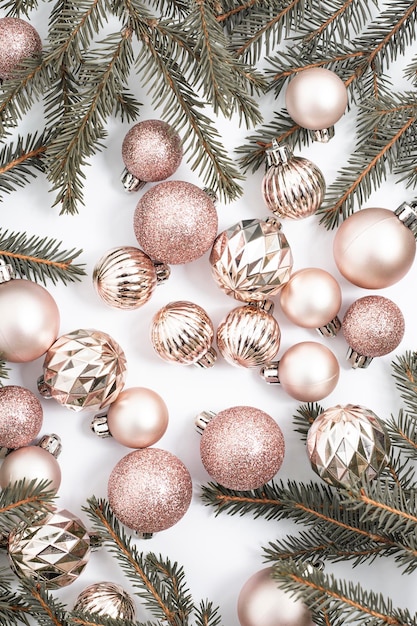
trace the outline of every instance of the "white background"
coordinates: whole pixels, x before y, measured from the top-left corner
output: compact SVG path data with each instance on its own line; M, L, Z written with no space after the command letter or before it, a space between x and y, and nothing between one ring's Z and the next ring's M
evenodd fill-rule
M182 299L195 302L206 309L215 327L238 302L225 295L213 281L207 254L191 264L172 267L170 280L157 288L151 300L142 308L128 313L107 307L96 294L91 280L94 264L110 247L137 244L132 227L134 208L142 192L126 195L118 179L122 169L121 143L130 126L113 120L108 125L107 149L93 158L86 171L85 204L75 216L59 216L57 208L50 208L54 198L42 176L25 188L5 197L1 206L1 228L58 239L66 249L82 248L87 275L80 283L47 287L59 306L61 316L60 335L78 328L96 328L110 333L124 349L128 363L127 387L142 386L157 390L169 407L169 427L157 445L174 453L188 466L194 485L193 501L185 517L175 526L138 543L139 549L159 553L184 566L188 583L197 604L204 597L219 605L224 624L237 626L236 601L243 582L264 565L262 548L277 538L302 529L287 522L270 522L250 517L215 516L212 509L201 504L199 486L209 480L199 457L199 436L194 429L194 417L202 410L218 411L237 405L252 405L272 415L285 433L286 457L278 478L305 481L314 479L302 441L293 430L292 417L300 404L277 386L268 386L255 371L230 366L222 358L209 370L166 363L155 354L148 337L153 314L170 301ZM347 346L341 334L333 340L323 339L313 330L299 328L286 321L275 298L275 314L283 331L279 356L294 343L305 340L321 341L330 347L339 359L341 370L340 382L332 394L320 402L325 408L340 403L355 403L367 406L384 419L398 412L401 402L390 372L393 356L416 348L415 291L417 272L416 264L396 286L375 292L390 298L402 308L406 323L405 337L395 353L374 360L366 370L352 370L345 359ZM107 497L107 479L116 462L130 451L111 439L100 440L90 431L91 412L74 413L51 401L42 400L45 417L41 434L58 433L64 446L58 461L63 471L58 504L80 516L89 525L80 508L89 496ZM337 271L332 254L334 231L326 231L314 216L301 221L284 221L283 228L293 251L294 270L306 267L322 267L338 278L344 295L339 318L355 299L369 293L346 282ZM327 571L346 579L360 580L364 586L394 598L394 604L415 610L416 575L404 577L391 559L382 559L371 565L353 569L350 563L327 567ZM322 170L329 185L355 146L355 111L354 106L336 126L336 137L327 144L316 144L295 153L313 160ZM261 194L262 171L247 176L242 197L234 203L217 205L220 231L242 219L267 217ZM71 608L78 594L89 584L103 580L119 581L130 591L116 563L105 551L94 552L85 571L73 585L54 593ZM413 193L391 177L363 206L380 206L394 210L403 200L414 200ZM37 393L36 382L42 371L42 358L32 363L11 366L10 383L22 385ZM217 121L230 155L249 133L233 122ZM145 91L134 77L131 84L143 106L141 119L158 118L161 113L150 108ZM36 107L20 125L19 132L43 128L42 107ZM172 178L202 184L185 160ZM47 7L42 5L31 21L43 38L46 32ZM261 104L267 121L279 106L270 94ZM397 88L411 88L402 78L400 63L390 69ZM137 620L151 619L137 599Z

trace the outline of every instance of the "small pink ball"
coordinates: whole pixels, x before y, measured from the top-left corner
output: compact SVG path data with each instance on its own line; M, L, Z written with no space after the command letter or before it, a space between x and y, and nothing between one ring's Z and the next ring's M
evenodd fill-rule
M5 17L0 19L0 80L6 80L14 77L16 71L24 60L28 58L40 55L42 48L41 40L36 30L26 21L22 19L14 17Z
M42 426L43 420L43 412L41 404L35 395L27 389L19 386L11 385L0 388L0 445L9 448L19 448L28 445L38 434Z

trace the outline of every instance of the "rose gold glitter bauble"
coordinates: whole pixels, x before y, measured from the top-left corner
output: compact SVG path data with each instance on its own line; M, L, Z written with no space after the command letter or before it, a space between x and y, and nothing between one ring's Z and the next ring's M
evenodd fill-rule
M0 81L13 78L23 61L28 58L40 55L42 48L41 40L36 30L26 21L22 19L14 17L5 17L0 19Z
M307 440L307 452L313 469L324 481L335 486L349 486L352 482L364 478L371 479L378 475L387 464L389 460L389 454L391 446L388 433L383 423L373 411L362 406L348 404L344 406L337 405L326 410L317 417L308 431Z
M73 583L84 570L88 562L90 554L90 537L84 525L78 517L66 510L60 510L32 524L21 524L9 534L7 552L11 567L18 577L37 581L50 590L58 589Z
M138 202L134 215L134 231L139 244L152 259L170 264L183 264L196 260L206 253L212 245L217 234L218 222L217 212L212 199L206 192L191 183L183 181L167 181L158 184L147 191Z
M155 182L164 180L174 174L181 162L183 153L180 137L168 123L160 120L152 119L142 121L136 124L127 132L122 144L122 158L127 170L139 181L146 182Z
M28 445L38 434L42 426L43 420L43 412L42 407L37 397L29 390L20 386L12 385L0 387L0 446L8 448L19 448Z
M186 301L175 301L167 304L154 315L151 326L150 334L153 347L159 356L166 361L187 365L194 364L204 368L212 367L218 356L212 346L214 335L214 330L212 322L205 310L194 303Z
M47 488L57 493L61 483L61 470L57 460L50 452L36 445L29 445L15 450L6 456L0 467L0 486L4 488L19 481L30 481L34 480L39 481L47 481L51 483Z
M262 195L267 208L279 218L302 219L314 214L321 205L325 192L326 186L323 174L319 168L310 160L300 157L295 157L291 148L286 145L280 146L274 139L271 149L266 151L268 168L262 180Z
M212 275L219 286L225 293L243 301L262 301L276 294L289 279L293 263L292 253L288 242L281 229L281 224L274 216L264 220L256 219L244 220L232 226L218 235L213 244L209 259L212 269Z
M290 81L287 87L285 95L286 108L292 119L301 127L315 131L329 129L341 118L345 111L348 103L347 89L344 83L333 71L323 68L311 68L298 72Z
M311 613L307 608L305 604L280 588L278 581L273 579L273 567L268 567L260 570L250 577L243 586L238 597L237 608L238 619L241 626L314 626Z
M289 320L300 327L309 328L315 328L323 334L335 336L340 328L340 322L337 317L342 301L342 295L340 285L330 273L320 268L304 268L293 273L280 292L280 303L282 310Z
M280 347L281 330L278 323L271 313L255 305L248 304L231 310L217 328L217 345L221 354L230 364L247 368L259 366L275 357Z
M88 586L79 594L74 605L74 611L85 613L90 613L108 618L123 620L134 621L136 617L136 613L134 601L126 591L119 585L111 582L103 581Z
M259 409L249 406L236 406L222 411L217 414L202 414L203 420L205 415L210 415L211 419L204 425L200 443L201 460L206 470L211 477L226 488L238 490L248 490L257 489L273 478L280 468L284 459L285 449L285 443L283 434L279 426L271 416ZM200 415L196 422L201 424Z
M168 425L168 409L162 397L151 389L140 387L133 387L122 391L107 410L107 415L99 414L92 420L92 429L100 436L111 436L121 444L133 448L143 448L155 444L164 434Z
M348 307L342 322L342 329L345 339L349 346L347 358L352 362L353 367L366 367L372 358L382 356L391 352L399 345L403 338L405 330L405 323L403 315L398 306L391 300L382 296L371 295L359 298ZM366 357L363 362L360 357Z
M98 294L106 304L117 309L130 310L136 309L144 305L151 297L158 283L169 277L169 266L154 263L142 250L131 246L124 246L111 249L96 263L93 272L93 283Z
M191 502L192 492L192 481L189 472L180 459L170 452L157 448L152 447L133 451L121 459L112 470L108 483L108 497L110 506L114 514L121 523L141 534L151 534L169 528L178 522L186 513Z
M13 279L0 284L0 353L4 360L12 362L27 362L35 360L44 354L55 340L59 332L60 316L56 302L46 289L33 281L21 279Z
M368 289L376 289L385 288L398 282L408 271L413 263L416 252L416 243L414 234L397 216L394 212L383 208L367 208L358 211L349 216L339 227L335 235L333 247L334 258L338 269L344 278L357 286Z
M271 384L280 384L286 393L297 400L305 402L312 402L317 401L329 395L335 388L339 380L340 370L339 364L333 352L324 345L317 342L306 341L295 344L288 349L278 361L267 364L261 369L261 375L265 381Z
M43 366L43 374L38 381L39 392L45 397L53 397L59 404L76 411L88 408L96 409L105 407L114 401L124 386L126 374L126 358L123 351L117 342L105 332L93 329L77 329L58 338L45 355Z

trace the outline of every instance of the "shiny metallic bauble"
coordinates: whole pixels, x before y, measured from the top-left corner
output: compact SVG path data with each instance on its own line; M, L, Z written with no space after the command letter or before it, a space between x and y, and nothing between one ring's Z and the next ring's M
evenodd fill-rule
M105 332L93 329L77 329L58 338L45 355L43 366L43 373L38 382L39 392L45 397L52 397L60 404L70 409L77 411L84 409L100 409L112 403L117 397L124 385L126 376L126 358L123 351L117 342Z
M249 406L236 406L224 410L216 414L205 412L196 417L197 428L202 432L200 444L200 453L202 462L209 475L220 484L230 489L243 490L257 489L273 478L283 463L285 451L285 443L283 434L278 424L270 415L259 409Z
M324 481L335 486L348 486L359 479L371 479L377 476L388 463L391 444L388 433L383 423L374 412L363 406L348 404L343 406L337 405L326 410L317 417L308 431L307 442L307 451L313 469Z
M9 534L7 552L11 567L18 577L36 580L50 590L57 589L73 583L84 570L88 562L90 554L90 537L82 521L76 516L66 510L60 510L32 524L20 524Z
M274 580L272 566L260 570L250 577L243 586L239 594L237 605L237 613L240 626L314 626L311 613L303 602L294 598L287 592L280 588L278 581Z
M39 34L31 24L25 20L15 17L4 17L0 19L0 81L9 79L15 77L23 62L31 57L37 57L41 54L42 48L42 43Z
M302 219L313 215L321 205L326 188L326 184L322 171L311 161L305 158L294 156L292 150L289 146L280 146L274 141L271 149L266 152L267 156L268 168L262 180L262 195L267 208L279 218Z
M98 583L92 584L85 588L78 596L74 605L74 611L82 613L89 613L108 618L121 620L134 621L136 617L136 611L134 602L130 595L119 585L112 582L103 581Z
M7 448L19 448L27 445L32 442L38 434L43 424L43 410L41 404L36 396L29 390L23 387L15 385L7 385L0 388L0 446Z
M167 304L155 314L152 321L150 333L152 345L157 354L165 361L187 365L194 364L206 368L213 365L218 356L212 346L214 335L214 328L211 320L205 310L197 304L186 301L176 301Z
M275 358L280 346L281 331L278 323L271 313L255 305L248 304L233 309L217 327L217 346L221 354L230 364L247 368L258 367Z
M353 213L341 224L336 232L333 245L334 258L338 269L344 278L355 285L367 289L380 289L393 285L403 278L413 264L416 252L416 241L413 232L398 217L393 211L382 208L366 208Z
M263 219L250 219L241 221L222 232L215 239L210 255L210 262L214 279L222 290L227 294L241 301L262 301L276 294L289 279L293 263L292 253L288 242L281 229L281 223L274 217Z
M150 447L136 450L123 457L116 465L111 472L108 483L108 497L110 506L114 514L121 523L143 535L149 535L171 527L179 521L186 513L191 502L192 492L192 481L189 471L178 457L171 453L159 448Z
M166 265L158 266L141 250L132 246L124 246L110 249L96 264L93 271L93 283L98 294L105 303L114 308L126 310L136 309L144 305L151 297L158 283L169 276L169 269Z
M0 354L5 361L16 362L27 362L35 360L44 354L56 339L59 331L60 315L56 302L50 293L42 286L32 281L23 279L13 279L0 284Z

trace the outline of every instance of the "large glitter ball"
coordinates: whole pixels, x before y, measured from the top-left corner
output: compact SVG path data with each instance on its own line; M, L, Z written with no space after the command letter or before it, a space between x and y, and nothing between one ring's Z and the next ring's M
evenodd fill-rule
M110 506L118 520L129 528L142 534L151 534L169 528L178 522L186 513L191 502L192 492L192 481L189 471L178 457L167 451L157 448L144 448L130 453L122 458L113 469L110 475L108 483L108 497Z
M150 298L157 284L157 276L155 266L151 259L140 249L130 246L124 246L111 249L105 254L101 258L96 264L93 271L93 283L98 294L105 303L112 307L125 310L137 309L145 304Z
M184 181L168 181L157 184L147 191L138 202L134 215L134 231L139 244L142 248L153 260L173 264L184 264L198 259L210 249L217 234L218 218L214 203L209 194L195 185Z
M42 426L43 420L43 412L41 404L35 395L29 390L20 386L14 385L0 387L0 446L8 448L16 448L27 446L38 434Z
M74 611L85 613L91 613L105 617L122 620L134 621L136 614L135 606L133 601L129 594L119 585L111 582L104 581L98 583L92 584L87 587L79 594L74 605Z
M200 447L201 460L206 470L211 477L226 488L245 491L259 488L274 477L282 465L285 452L285 443L283 434L277 423L271 416L259 409L249 406L236 406L222 411L215 415L206 425L201 436Z
M27 58L40 55L42 48L41 40L36 30L25 20L15 17L5 17L0 19L0 80L4 80L13 78L23 61Z
M48 589L58 589L74 582L83 571L88 562L90 554L90 537L81 520L76 516L66 510L60 510L36 523L28 525L24 524L19 525L9 534L7 552L11 566L16 575L21 578L29 578L41 583Z
M43 395L52 397L59 403L68 408L76 411L87 408L100 409L110 404L115 400L124 386L126 374L126 359L123 351L117 342L105 332L92 329L79 329L59 337L46 353L43 368L43 376L40 382L40 391Z
M122 158L127 170L138 180L146 182L154 182L161 181L171 176L178 168L182 159L182 144L179 136L169 124L160 120L151 119L139 122L130 129L123 140L122 149Z
M262 219L250 219L241 221L219 234L214 241L210 256L213 276L220 287L228 294L242 301L258 301L266 299L276 294L289 279L293 263L292 253L288 242L282 231L280 222L274 218Z
M377 476L387 464L391 445L388 433L383 423L374 412L363 406L348 404L343 406L337 405L326 410L317 417L308 431L307 442L307 451L313 470L326 482L335 486L348 486L353 482L361 478L371 479Z

